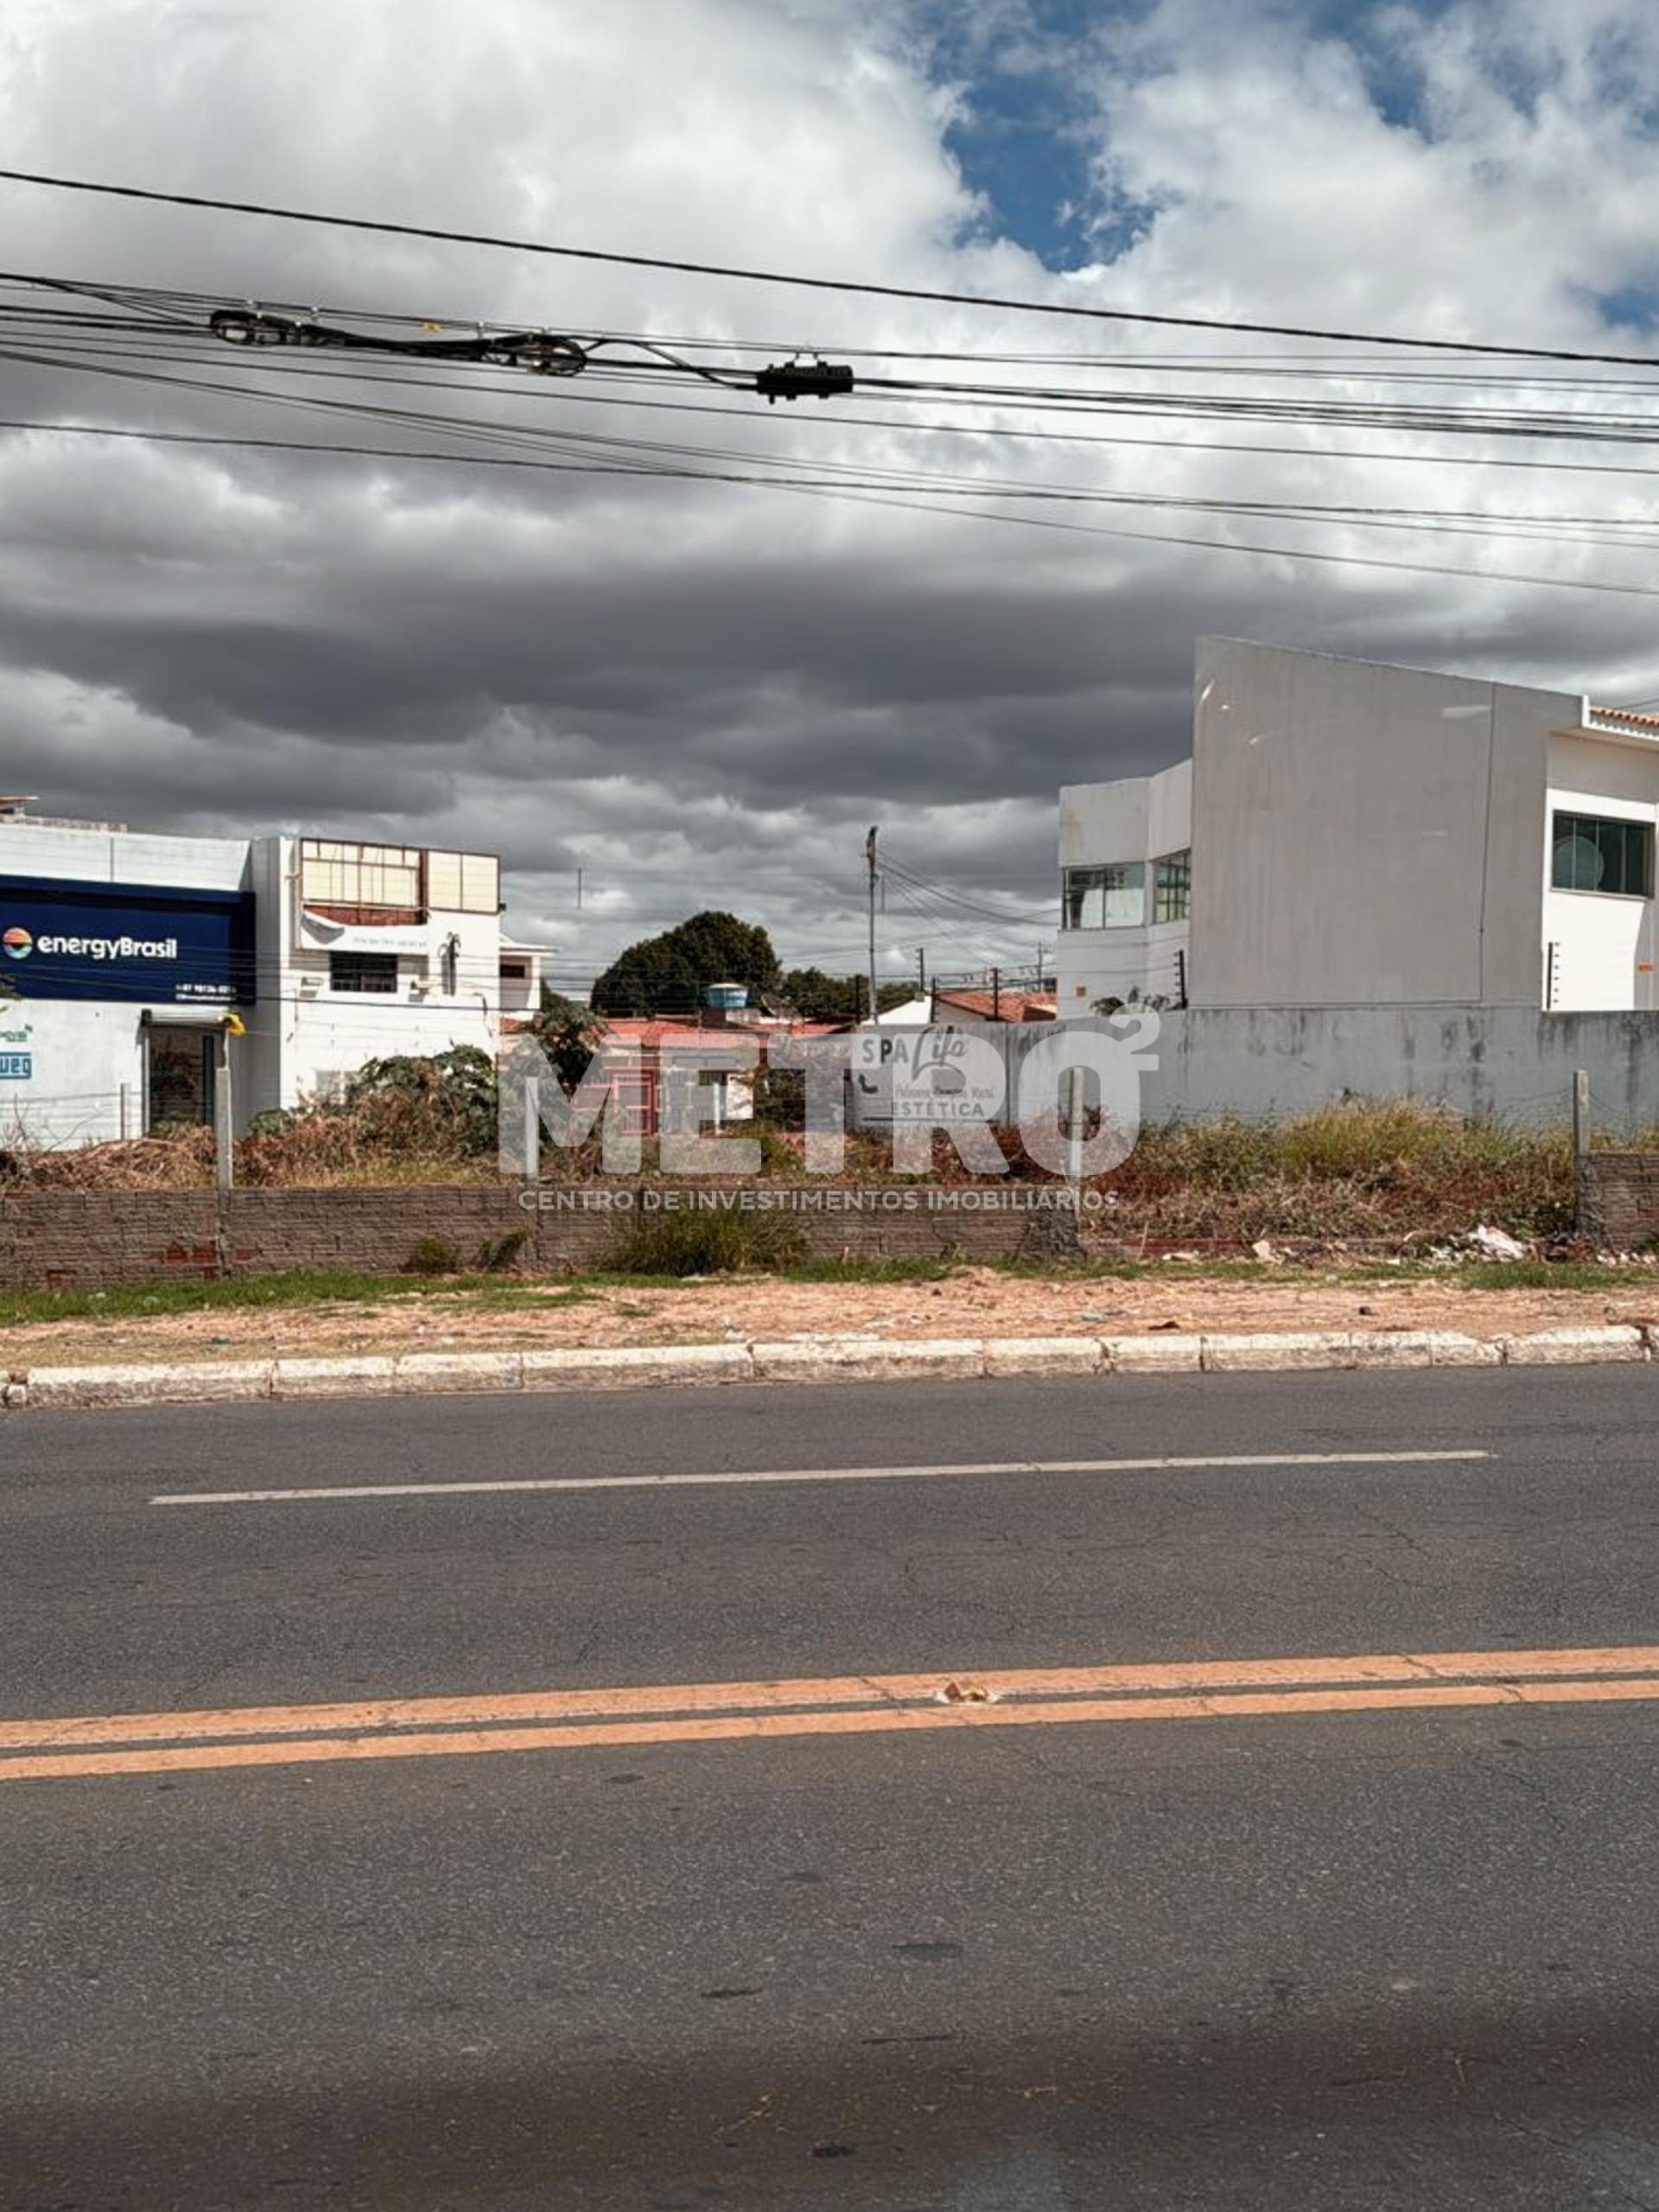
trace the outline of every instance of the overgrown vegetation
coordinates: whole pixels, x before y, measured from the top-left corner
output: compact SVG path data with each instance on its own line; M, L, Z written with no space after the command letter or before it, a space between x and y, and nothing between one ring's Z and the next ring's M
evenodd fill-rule
M741 1272L775 1272L800 1263L805 1256L805 1236L799 1221L785 1213L731 1206L713 1210L677 1207L633 1217L614 1239L602 1262L607 1271L633 1276L677 1277Z
M460 1046L432 1058L395 1056L370 1063L351 1077L340 1099L260 1114L236 1147L236 1180L250 1186L313 1187L491 1182L496 1180L497 1077L491 1058L474 1047ZM204 1187L213 1181L213 1135L208 1128L182 1123L156 1131L143 1138L71 1150L31 1149L15 1142L0 1154L0 1188L8 1183L85 1191Z
M1528 1239L1564 1234L1573 1225L1572 1141L1565 1131L1530 1132L1497 1124L1478 1125L1410 1102L1347 1102L1274 1124L1232 1119L1144 1130L1132 1158L1098 1185L1115 1202L1096 1223L1107 1234L1164 1243L1186 1238L1245 1243L1274 1236L1433 1242L1465 1236L1480 1222Z
M1383 1243L1408 1249L1459 1238L1484 1222L1527 1240L1561 1236L1573 1228L1573 1181L1569 1135L1471 1123L1414 1103L1348 1102L1273 1124L1231 1119L1145 1129L1130 1160L1095 1185L1105 1204L1090 1212L1085 1232L1138 1249L1299 1238ZM495 1072L484 1054L463 1047L434 1059L388 1058L361 1071L341 1103L264 1116L237 1147L238 1182L266 1187L491 1184L497 1179ZM213 1181L213 1136L207 1128L185 1126L137 1141L71 1151L0 1152L0 1184L91 1191L204 1187ZM753 1136L761 1144L763 1176L774 1182L804 1179L798 1077L780 1071L758 1083ZM878 1140L849 1135L842 1179L863 1183L892 1179L887 1148ZM579 1069L588 1048L586 1021L550 1010L543 1044ZM543 1172L567 1181L599 1173L599 1144L592 1141L573 1152L543 1151ZM933 1173L946 1184L968 1179L952 1148L939 1138ZM1037 1177L1010 1133L1005 1145L1015 1177ZM656 1145L648 1141L639 1179L656 1179ZM727 1262L690 1262L690 1272L711 1271Z

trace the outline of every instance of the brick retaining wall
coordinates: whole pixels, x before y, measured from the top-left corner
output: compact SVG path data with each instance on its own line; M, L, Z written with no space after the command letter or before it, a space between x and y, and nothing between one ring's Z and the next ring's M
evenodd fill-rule
M1605 1247L1619 1250L1637 1249L1659 1237L1659 1153L1592 1152L1583 1156L1579 1166L1578 1226Z
M302 1269L396 1273L409 1267L423 1239L448 1246L463 1269L507 1266L524 1272L556 1273L600 1266L629 1217L614 1202L631 1196L634 1218L668 1204L753 1203L778 1193L702 1185L620 1187L610 1210L561 1206L551 1185L527 1209L521 1185L80 1193L26 1191L0 1196L0 1285L16 1287L96 1288L180 1277L200 1280ZM811 1185L810 1210L795 1213L815 1258L931 1258L952 1252L981 1258L1077 1254L1076 1219L1065 1210L1007 1205L1039 1195L1033 1185L976 1193L986 1211L945 1207L950 1194L905 1186Z

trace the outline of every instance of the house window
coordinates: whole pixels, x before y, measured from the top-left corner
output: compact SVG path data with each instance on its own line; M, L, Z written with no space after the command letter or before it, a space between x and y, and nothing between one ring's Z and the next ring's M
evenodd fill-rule
M1557 889L1645 898L1652 897L1654 875L1654 828L1650 823L1556 812L1553 824L1552 886Z
M1190 918L1191 850L1185 850L1159 859L1154 865L1154 922L1160 924L1186 921Z
M1064 926L1071 930L1140 926L1146 919L1146 864L1139 861L1091 868L1070 868L1065 871L1063 903Z
M385 995L396 993L397 984L397 962L395 955L372 952L335 951L329 954L329 981L331 989L338 992Z

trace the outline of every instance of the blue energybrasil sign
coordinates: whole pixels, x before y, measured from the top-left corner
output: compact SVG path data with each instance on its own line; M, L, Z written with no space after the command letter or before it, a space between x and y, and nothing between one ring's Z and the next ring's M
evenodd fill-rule
M0 875L0 977L21 998L148 1003L201 1003L204 1007L251 1004L255 995L255 905L251 893L95 883Z

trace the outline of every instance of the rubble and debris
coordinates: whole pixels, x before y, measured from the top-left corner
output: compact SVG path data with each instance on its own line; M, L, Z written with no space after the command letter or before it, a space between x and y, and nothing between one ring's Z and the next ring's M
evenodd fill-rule
M985 1704L997 1701L995 1694L982 1683L972 1679L963 1681L953 1678L946 1683L938 1694L938 1701L950 1704Z
M1487 1258L1501 1262L1516 1262L1527 1257L1527 1247L1501 1229L1484 1224L1476 1228L1468 1240L1471 1246Z

